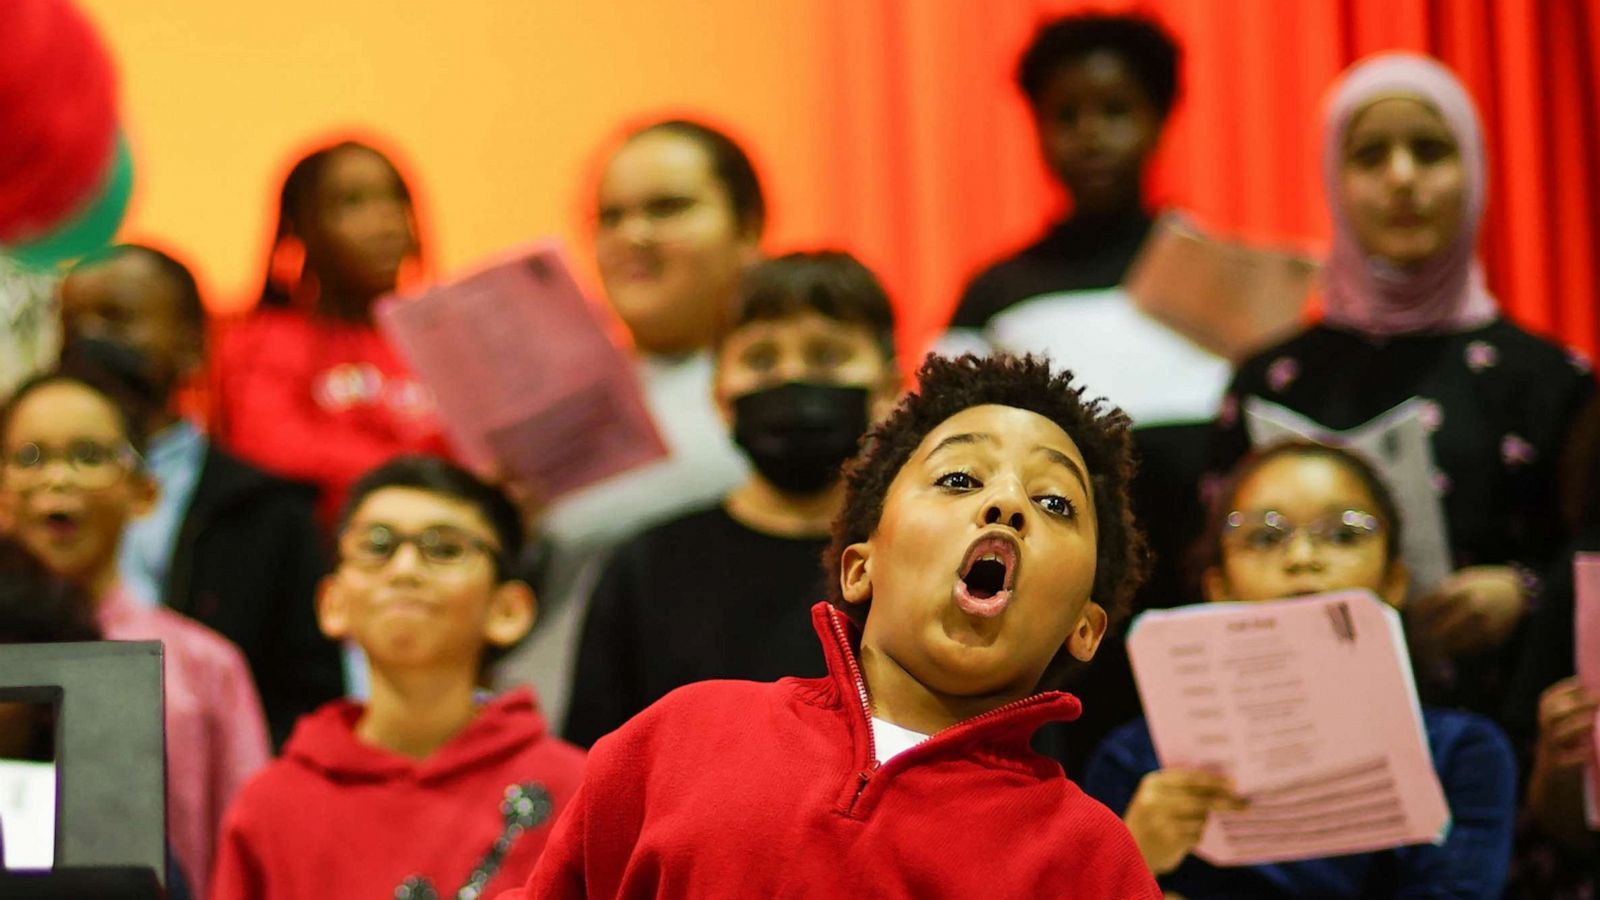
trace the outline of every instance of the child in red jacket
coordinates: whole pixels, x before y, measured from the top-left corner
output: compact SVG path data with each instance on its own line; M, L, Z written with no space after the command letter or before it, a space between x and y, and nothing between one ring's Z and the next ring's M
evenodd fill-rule
M407 284L406 275L420 268L421 246L412 190L393 161L372 146L345 140L302 157L289 172L280 192L278 222L260 302L250 315L219 331L212 358L212 432L224 448L270 472L316 485L321 492L319 521L330 528L354 479L400 453L449 453L430 395L372 323L375 302Z
M329 637L353 639L367 655L372 687L370 703L336 701L301 719L278 759L247 784L226 816L212 891L212 900L297 900L314 897L380 897L410 900L483 896L488 889L520 884L533 869L557 813L569 803L582 779L583 751L547 735L532 694L526 688L487 700L478 690L487 648L506 648L526 634L534 618L534 597L526 584L506 578L505 567L521 543L520 515L503 494L456 466L434 457L398 457L355 483L339 532L339 566L323 585L318 616Z
M929 358L918 375L921 388L872 433L848 475L847 496L828 557L836 594L812 611L831 674L819 679L703 682L677 690L595 745L583 787L561 820L528 887L503 897L1050 897L1159 898L1161 894L1124 826L1028 745L1039 725L1079 715L1076 698L1040 688L1093 656L1112 612L1121 608L1143 574L1145 544L1128 511L1127 484L1132 471L1125 415L1085 400L1068 375L1032 358Z

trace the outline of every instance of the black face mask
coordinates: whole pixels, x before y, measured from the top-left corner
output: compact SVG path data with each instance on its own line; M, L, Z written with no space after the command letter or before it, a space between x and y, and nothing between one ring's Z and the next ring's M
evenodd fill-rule
M837 480L841 467L855 452L868 426L868 390L863 387L836 386L801 382L792 382L737 397L734 401L734 439L742 447L759 473L778 489L795 494L815 494Z

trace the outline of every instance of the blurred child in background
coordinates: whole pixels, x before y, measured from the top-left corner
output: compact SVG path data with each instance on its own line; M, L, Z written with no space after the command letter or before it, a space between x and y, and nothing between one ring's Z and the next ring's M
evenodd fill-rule
M56 575L69 580L90 596L104 637L113 640L158 640L163 644L169 829L174 854L194 894L204 896L222 813L241 783L269 759L269 741L262 710L244 658L234 645L206 627L161 606L150 606L132 598L120 579L118 553L128 521L149 511L159 491L143 463L143 418L118 381L92 371L64 369L35 378L19 387L0 417L0 522Z
M151 512L130 522L119 551L119 574L130 594L149 604L162 603L207 625L237 644L250 662L276 745L285 739L296 718L342 693L338 649L318 631L313 613L315 585L327 566L313 517L315 490L272 475L224 451L178 410L177 393L204 365L206 320L194 277L183 263L158 249L123 244L85 258L62 281L60 297L68 357L82 357L124 380L146 400L147 470L160 489Z
M372 324L372 306L420 266L421 250L411 189L391 160L369 145L347 141L316 150L296 163L283 184L278 203L278 222L259 305L251 315L224 331L214 358L215 436L228 450L277 474L316 485L321 491L320 513L323 526L331 525L350 483L362 473L402 452L447 452L428 393Z
M755 470L745 482L717 502L644 531L617 547L593 595L579 650L565 735L585 747L673 689L695 681L724 678L770 681L787 675L820 676L826 666L809 624L809 608L827 594L821 562L831 524L844 502L841 469L873 421L890 411L900 385L894 357L894 316L888 297L872 272L845 252L792 253L758 264L748 272L717 344L715 395L724 421Z

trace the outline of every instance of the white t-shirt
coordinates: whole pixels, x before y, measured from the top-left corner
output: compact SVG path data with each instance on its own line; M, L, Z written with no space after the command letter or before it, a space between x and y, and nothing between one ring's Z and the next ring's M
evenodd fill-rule
M875 746L879 763L883 763L928 739L928 735L910 730L874 716L871 721Z

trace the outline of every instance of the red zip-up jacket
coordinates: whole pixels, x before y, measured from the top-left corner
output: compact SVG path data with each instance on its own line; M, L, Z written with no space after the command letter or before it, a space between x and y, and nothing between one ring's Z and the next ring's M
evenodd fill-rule
M675 691L594 745L578 795L562 816L528 885L500 899L561 898L871 897L880 898L1161 898L1161 893L1121 820L1067 779L1058 764L1030 750L1029 737L1043 722L1076 718L1081 704L1066 693L1040 693L949 728L881 765L875 759L867 689L856 661L852 627L844 613L819 603L812 616L828 659L829 677L772 682L702 682Z

